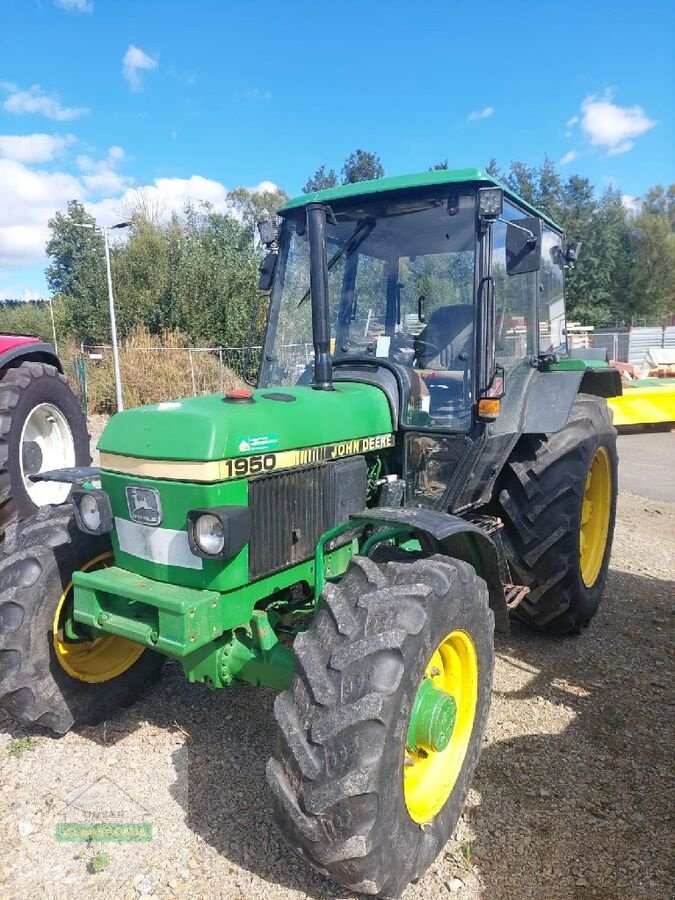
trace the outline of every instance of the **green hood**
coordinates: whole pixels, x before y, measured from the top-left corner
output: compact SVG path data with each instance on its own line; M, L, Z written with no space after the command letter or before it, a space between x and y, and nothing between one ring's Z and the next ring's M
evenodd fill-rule
M392 418L384 392L373 386L344 382L335 384L333 391L317 391L307 386L301 386L256 390L253 395L254 402L225 402L222 395L210 395L151 405L126 411L112 417L98 443L98 449L103 452L155 460L214 461L243 455L301 448L392 432Z

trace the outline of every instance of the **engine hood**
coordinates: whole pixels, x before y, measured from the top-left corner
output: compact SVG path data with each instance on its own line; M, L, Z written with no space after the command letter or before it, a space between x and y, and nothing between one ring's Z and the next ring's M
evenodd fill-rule
M221 394L198 397L144 406L112 416L97 445L101 453L144 459L207 462L254 454L280 451L332 443L392 432L391 413L384 393L378 387L341 381L333 391L316 391L306 385L273 389L259 389L253 392L253 402L227 402Z

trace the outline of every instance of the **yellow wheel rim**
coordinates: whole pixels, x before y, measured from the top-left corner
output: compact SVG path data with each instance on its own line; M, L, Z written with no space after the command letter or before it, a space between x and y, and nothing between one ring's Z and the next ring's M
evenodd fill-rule
M472 736L478 697L478 660L475 645L470 635L463 630L454 630L438 645L429 662L425 671L424 679L430 679L434 688L447 694L454 700L456 715L449 741L443 750L437 751L411 750L406 746L404 761L404 797L408 813L415 822L423 824L432 820L442 808L453 791L463 765Z
M73 585L71 580L62 594L57 605L53 622L53 646L58 663L72 678L89 683L101 683L117 677L133 665L145 650L144 646L114 635L106 635L89 641L69 642L64 639L63 625L68 605L72 603ZM105 567L110 564L112 553L108 552L94 558L81 567L82 571Z
M584 492L581 515L579 548L580 552L580 571L583 582L589 589L596 581L601 569L606 549L612 499L612 475L609 455L605 447L601 446L595 451L587 477Z

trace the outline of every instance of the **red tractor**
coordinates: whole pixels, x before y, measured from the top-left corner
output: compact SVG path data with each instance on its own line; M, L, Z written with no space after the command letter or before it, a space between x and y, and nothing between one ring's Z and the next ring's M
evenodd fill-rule
M20 335L0 335L0 536L11 523L31 515L37 507L65 501L71 489L70 485L51 482L31 482L30 476L42 471L69 466L87 465L90 461L89 442L85 416L63 373L63 368L53 347L38 338Z

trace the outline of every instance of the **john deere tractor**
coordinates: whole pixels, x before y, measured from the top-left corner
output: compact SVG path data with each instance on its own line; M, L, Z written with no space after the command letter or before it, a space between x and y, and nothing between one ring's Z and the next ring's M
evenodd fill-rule
M621 392L616 371L570 357L566 348L564 274L580 247L565 244L560 227L480 170L467 169L381 179L310 194L290 202L261 232L269 251L261 269L261 286L270 290L267 328L257 388L161 403L114 415L100 439L101 469L69 469L32 477L76 484L71 505L49 508L9 531L0 568L0 703L17 716L65 733L73 724L100 720L156 680L166 657L179 661L188 680L216 689L244 682L280 691L273 708L279 743L266 768L278 823L291 848L317 870L352 890L396 896L428 867L454 831L478 759L490 701L494 630L507 631L511 613L537 629L555 633L579 631L596 613L607 574L618 490L615 434L604 398Z

